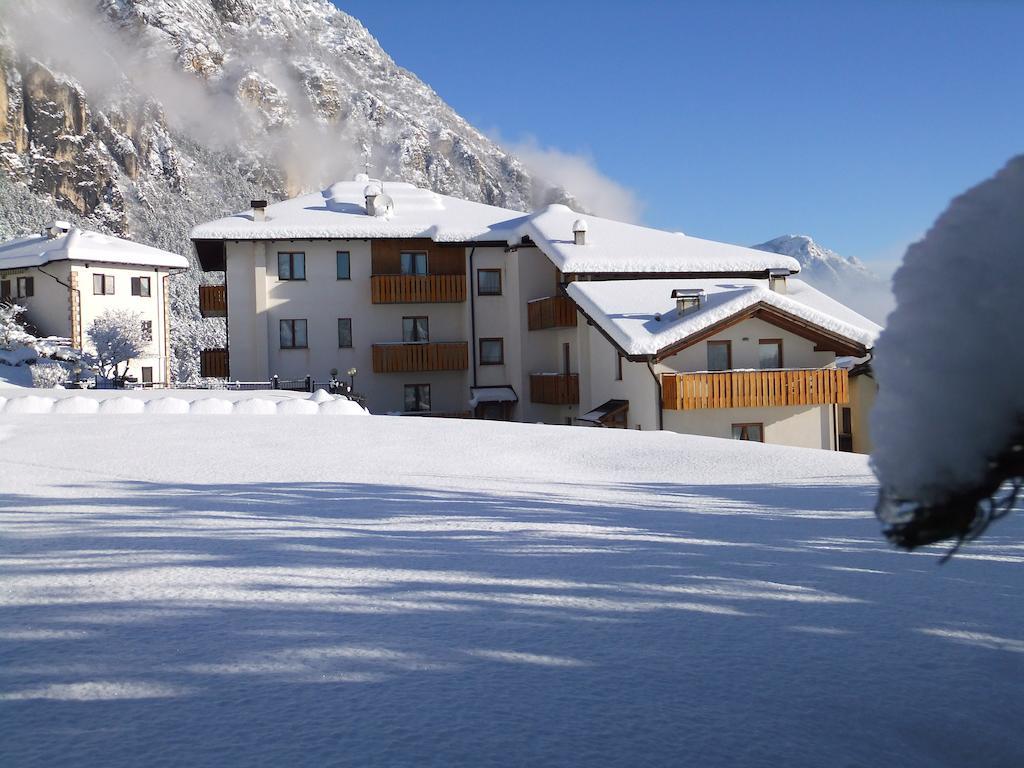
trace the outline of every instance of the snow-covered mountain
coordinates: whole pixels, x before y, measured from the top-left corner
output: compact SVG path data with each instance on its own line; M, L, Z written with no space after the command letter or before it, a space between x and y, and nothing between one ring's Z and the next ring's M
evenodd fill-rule
M23 0L0 4L0 240L38 228L40 221L59 212L62 218L186 254L188 226L245 207L251 198L284 198L351 175L369 165L374 175L401 179L448 194L522 210L541 202L564 198L562 191L533 179L518 161L461 118L428 86L395 63L361 24L325 0ZM175 280L176 350L182 376L192 374L196 349L216 342L217 324L198 322L195 285L204 277L197 272Z
M751 247L757 249L791 256L801 263L801 278L878 323L883 323L893 304L889 281L877 276L855 257L845 257L815 242L811 237L804 235L784 235Z

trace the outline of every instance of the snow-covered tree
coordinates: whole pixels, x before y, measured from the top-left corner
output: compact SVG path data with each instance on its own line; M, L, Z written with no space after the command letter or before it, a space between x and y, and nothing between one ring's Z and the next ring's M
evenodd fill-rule
M10 350L19 346L31 346L36 339L25 330L20 321L21 315L26 311L24 307L14 304L0 303L0 349Z
M86 333L95 348L96 367L102 375L109 379L121 379L126 376L128 365L131 360L142 356L148 343L142 329L142 315L129 309L108 310L96 318Z
M51 388L63 385L68 381L72 374L68 367L58 362L38 362L30 367L32 379L33 387L40 388Z
M907 549L949 538L961 541L978 536L992 520L1009 512L1024 477L1024 360L1019 309L1024 289L1024 155L1012 159L998 174L955 199L923 239L909 248L893 282L897 305L877 343L873 363L880 391L870 420L874 451L871 462L883 488L877 511L891 540Z

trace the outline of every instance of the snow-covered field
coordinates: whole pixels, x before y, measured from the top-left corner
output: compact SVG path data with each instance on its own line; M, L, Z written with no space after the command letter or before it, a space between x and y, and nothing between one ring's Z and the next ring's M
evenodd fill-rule
M871 515L875 487L862 457L656 433L388 417L278 418L157 415L2 415L0 429L0 765L9 766L937 766L1021 766L1024 756L1017 715L1024 709L1024 524L1018 514L944 565L936 565L941 549L910 555L888 550Z

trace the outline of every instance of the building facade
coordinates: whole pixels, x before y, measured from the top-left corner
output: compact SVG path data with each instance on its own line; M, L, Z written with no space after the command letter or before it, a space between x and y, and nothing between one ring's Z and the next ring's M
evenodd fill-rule
M94 352L87 332L96 318L108 310L129 310L137 314L149 343L143 356L130 362L127 375L145 384L164 385L171 382L169 278L174 271L187 268L189 262L184 257L129 241L75 228L56 221L38 234L0 244L0 301L19 304L27 309L25 319L43 335L67 338L75 348Z
M793 278L799 265L788 257L575 214L562 205L529 215L447 197L408 185L361 179L268 207L258 201L251 211L195 227L192 234L201 267L224 276L221 284L200 287L203 314L226 320L227 347L203 352L203 374L247 382L310 377L321 381L356 368L356 387L373 413L425 414L676 431L822 448L839 447L837 406L845 400L845 371L836 368L837 355L866 355L878 327ZM700 291L697 303L680 315L673 292ZM733 395L733 380L751 390L749 396ZM729 386L730 398L705 396Z

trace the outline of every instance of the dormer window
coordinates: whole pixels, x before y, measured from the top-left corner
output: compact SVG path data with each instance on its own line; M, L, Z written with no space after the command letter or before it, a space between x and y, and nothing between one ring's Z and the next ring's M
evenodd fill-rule
M671 298L676 299L677 308L677 312L680 316L700 309L704 301L705 293L703 289L674 289L671 294Z

